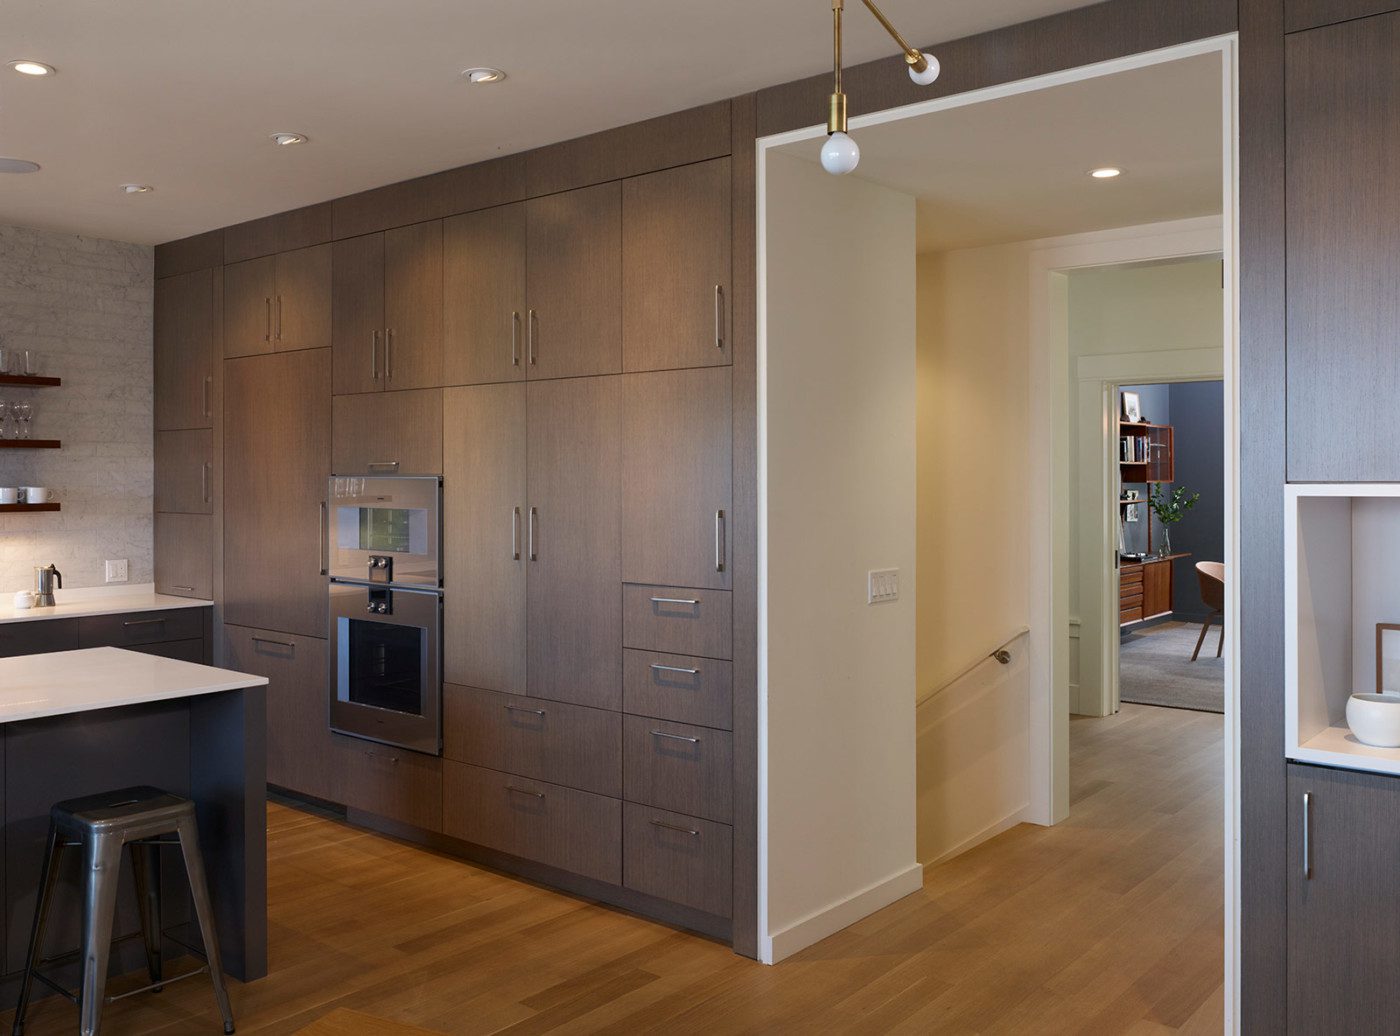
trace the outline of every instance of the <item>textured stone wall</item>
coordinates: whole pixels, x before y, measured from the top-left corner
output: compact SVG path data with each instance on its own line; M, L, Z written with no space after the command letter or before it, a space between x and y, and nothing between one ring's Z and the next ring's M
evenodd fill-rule
M0 593L31 587L33 565L53 561L63 573L65 588L102 585L105 559L128 559L130 584L152 582L152 391L153 251L151 247L0 225L0 347L37 352L40 373L63 378L61 388L22 388L0 385L0 400L30 402L34 408L33 437L62 439L61 450L0 450L0 486L44 485L63 506L59 513L0 514ZM6 435L13 435L13 422L6 422Z

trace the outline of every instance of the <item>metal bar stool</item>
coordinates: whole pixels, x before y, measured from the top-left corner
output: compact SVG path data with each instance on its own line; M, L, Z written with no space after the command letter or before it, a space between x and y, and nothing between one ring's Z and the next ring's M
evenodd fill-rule
M234 1022L222 972L219 948L192 802L152 787L136 787L61 802L52 807L49 832L25 970L13 1023L13 1036L22 1036L33 980L37 979L79 1005L81 1036L97 1036L103 1004L148 990L160 991L164 984L209 971L225 1034L234 1033ZM180 845L203 943L204 966L166 980L161 959L160 883L157 846ZM151 984L116 997L104 998L122 851L128 845L131 851L142 932ZM40 960L44 929L64 850L82 846L85 856L82 950ZM82 955L81 988L75 996L40 971L40 967Z

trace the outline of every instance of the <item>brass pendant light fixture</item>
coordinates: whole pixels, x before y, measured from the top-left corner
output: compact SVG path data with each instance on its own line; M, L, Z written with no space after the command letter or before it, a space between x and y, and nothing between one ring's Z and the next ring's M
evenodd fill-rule
M833 28L834 87L830 100L827 120L828 138L821 152L821 164L830 174L841 175L853 171L859 163L860 149L847 132L847 100L842 83L842 19L845 0L832 0ZM911 78L917 85L931 85L938 77L941 68L937 59L910 46L872 0L861 0L874 17L900 47Z

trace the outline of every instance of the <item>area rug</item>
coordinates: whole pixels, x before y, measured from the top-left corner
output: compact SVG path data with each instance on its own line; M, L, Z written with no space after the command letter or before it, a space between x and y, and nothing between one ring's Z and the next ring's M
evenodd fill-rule
M1191 657L1200 629L1199 625L1169 623L1125 635L1120 642L1120 701L1218 713L1224 712L1224 660L1214 656L1220 634L1218 624L1208 633L1197 661L1193 663Z

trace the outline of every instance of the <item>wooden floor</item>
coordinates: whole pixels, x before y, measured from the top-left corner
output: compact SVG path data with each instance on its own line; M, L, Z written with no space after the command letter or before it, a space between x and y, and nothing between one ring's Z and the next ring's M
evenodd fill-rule
M238 1032L319 1036L420 1036L424 1033L700 1032L1099 1033L1220 1032L1222 1015L1221 716L1129 705L1116 718L1073 721L1073 817L1057 828L1018 827L928 874L925 889L772 969L736 957L724 946L278 805L268 810L272 972L266 980L232 989ZM194 980L109 1006L103 1032L109 1035L219 1033L207 984ZM32 1009L29 1036L73 1032L73 1008L51 998Z

